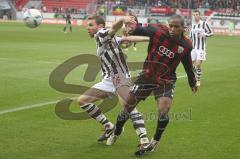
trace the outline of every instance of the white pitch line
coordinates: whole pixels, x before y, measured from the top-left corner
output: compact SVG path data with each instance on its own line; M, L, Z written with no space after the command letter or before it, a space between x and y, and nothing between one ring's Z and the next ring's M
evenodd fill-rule
M48 105L57 103L59 100L55 101L53 101L41 103L30 105L28 105L16 108L9 109L1 111L0 110L0 115L9 113L16 112L29 109L40 107L47 106Z
M54 101L45 102L41 103L35 104L23 106L15 108L4 110L0 111L0 115L6 114L9 113L21 111L29 109L41 107L50 105L51 104L55 104L61 100L56 100ZM77 97L70 97L70 99L77 99Z
M56 100L54 101L45 102L41 103L35 104L23 106L15 108L9 109L4 110L0 111L0 115L6 114L14 112L22 111L24 110L36 108L50 105L51 104L55 104L61 100ZM187 75L182 75L180 76L176 77L179 79L187 77ZM70 98L72 99L76 99L76 97L72 97L74 98Z
M179 79L187 77L186 73L185 75L178 76L177 79Z
M26 63L24 62L33 63L40 63L40 64L42 63L47 64L45 63L50 64L59 64L60 62L46 61L41 61L43 60L39 61L35 61L25 60L20 59L8 58L0 58L1 61L7 61L18 62L22 62Z
M32 60L34 61L28 60L17 59L11 58L0 58L0 61L7 61L16 62L31 63L46 64L58 64L59 65L63 63L64 62L59 61L59 62L50 61L46 61L40 60L41 61L37 60L38 61ZM82 64L79 66L88 66L88 64ZM71 66L71 63L70 64Z

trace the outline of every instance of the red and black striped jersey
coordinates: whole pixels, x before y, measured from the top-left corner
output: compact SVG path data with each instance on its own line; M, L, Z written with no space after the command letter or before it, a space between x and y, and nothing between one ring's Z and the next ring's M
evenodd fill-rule
M189 84L192 88L196 83L195 75L194 75L191 57L192 44L190 40L185 37L184 35L178 40L171 38L169 32L168 27L159 25L158 26L138 27L132 32L132 35L148 36L150 39L148 47L148 54L144 63L143 70L143 74L151 78L155 81L159 83L164 82L175 82L177 78L176 75L176 69L180 62L182 62L188 77Z

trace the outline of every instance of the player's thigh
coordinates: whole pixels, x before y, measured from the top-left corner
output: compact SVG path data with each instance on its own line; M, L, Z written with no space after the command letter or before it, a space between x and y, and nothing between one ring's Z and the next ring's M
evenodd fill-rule
M205 51L201 50L198 50L196 51L197 53L196 65L201 65L203 61L207 60L206 59L206 55Z
M202 60L197 60L195 63L196 66L201 66L203 62Z
M196 66L196 61L192 61L193 66Z
M197 54L196 50L193 49L191 52L191 58L194 63L197 59Z
M116 93L118 96L120 100L121 98L121 101L128 102L126 101L129 95L130 91L129 86L122 86L116 89Z
M109 92L106 92L102 90L94 88L91 88L89 89L83 94L78 98L78 104L81 105L89 103L93 103L99 100L104 99L108 97L109 97Z
M155 98L157 102L157 107L159 112L166 113L167 113L170 108L172 99L174 94L174 85L175 85L173 81L172 83L168 83L160 84L159 85L153 92L154 92Z
M130 91L130 87L128 86L123 86L119 87L116 91L117 96L118 94L119 101L122 108L122 110L127 110L125 109L129 110L134 107L135 107L137 102L135 97Z

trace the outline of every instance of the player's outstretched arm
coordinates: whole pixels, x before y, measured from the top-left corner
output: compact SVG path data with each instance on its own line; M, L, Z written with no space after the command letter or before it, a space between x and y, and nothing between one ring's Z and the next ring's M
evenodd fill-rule
M132 23L132 24L136 24L136 22L134 18L136 17L130 16L126 16L120 19L112 25L111 29L110 29L108 34L112 36L113 35L115 35L118 30L122 28L123 24Z
M151 39L149 37L143 36L123 36L122 39L122 41L139 42L147 42Z

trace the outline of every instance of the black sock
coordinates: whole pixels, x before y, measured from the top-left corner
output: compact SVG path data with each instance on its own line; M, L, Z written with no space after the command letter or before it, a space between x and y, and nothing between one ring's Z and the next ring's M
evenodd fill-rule
M161 137L162 134L167 126L169 122L169 118L167 114L163 114L159 113L158 117L157 128L154 136L154 140L159 141Z
M115 130L115 135L117 135L117 136L121 134L122 130L123 127L126 122L129 118L129 113L128 112L124 112L122 111L117 117L116 129Z

